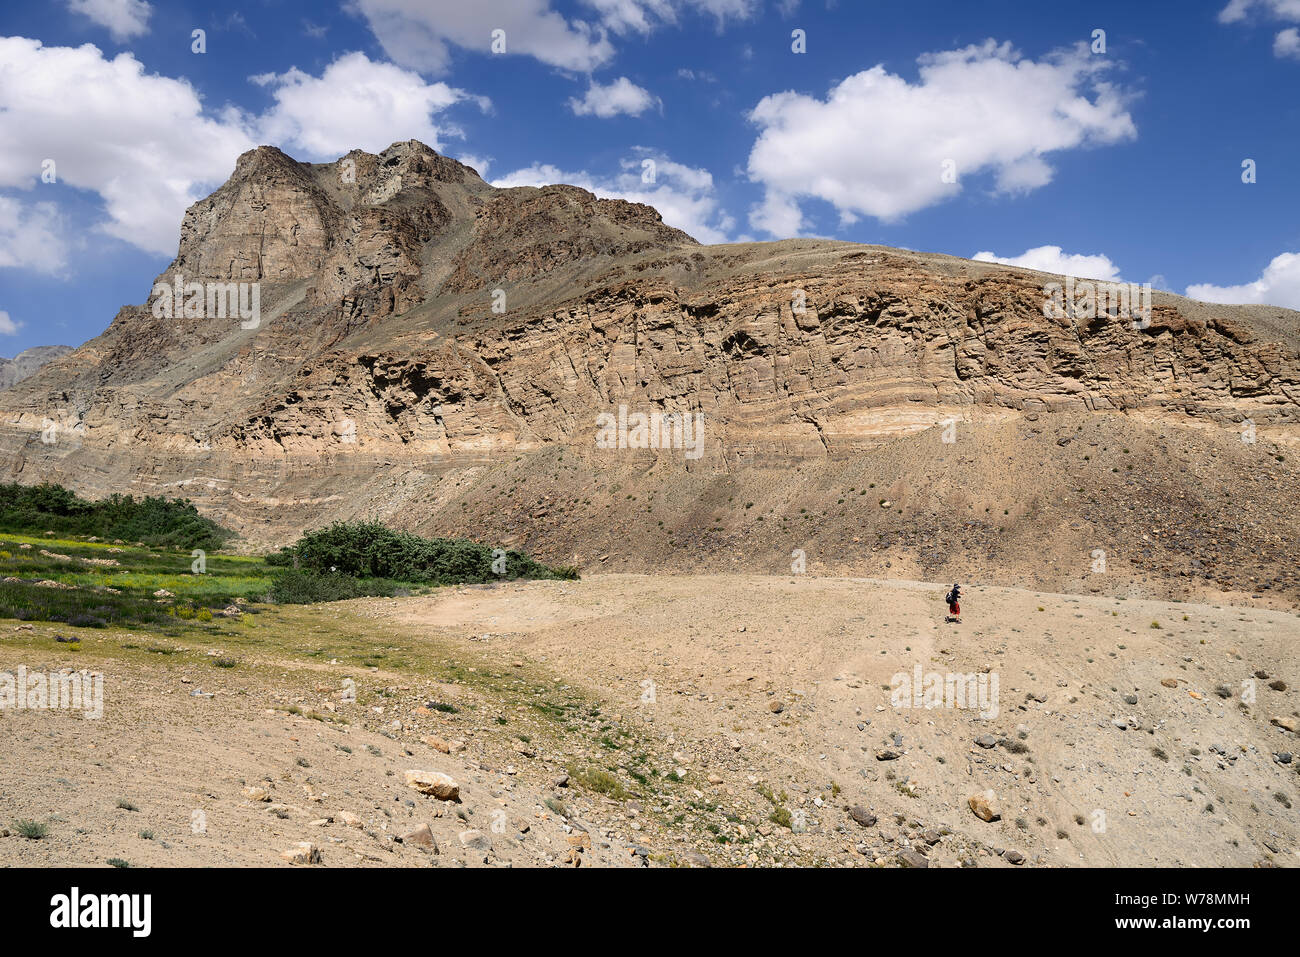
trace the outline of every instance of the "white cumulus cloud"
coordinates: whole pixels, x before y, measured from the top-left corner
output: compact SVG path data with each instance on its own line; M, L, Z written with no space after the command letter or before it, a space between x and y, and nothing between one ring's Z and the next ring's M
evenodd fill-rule
M361 15L389 57L400 64L429 72L441 73L449 68L452 48L492 55L493 30L504 31L504 55L525 55L552 66L587 73L612 60L616 52L611 36L646 35L666 25L680 23L683 14L693 13L711 18L719 29L732 20L752 19L761 7L761 0L583 0L577 11L589 11L590 16L565 16L548 0L353 0L350 8Z
M1110 281L1120 281L1119 268L1104 254L1081 254L1065 253L1060 246L1045 245L1032 248L1017 256L1001 257L989 251L982 251L975 254L972 260L1021 267L1065 276Z
M73 12L87 17L96 24L107 28L113 39L119 42L148 33L148 21L152 11L151 5L143 0L68 0L68 7Z
M55 204L48 202L25 203L16 198L0 195L0 267L21 268L41 273L56 274L63 270L67 262L68 245L62 220Z
M471 96L442 82L426 83L418 74L387 63L371 61L364 53L356 52L339 57L316 78L294 67L282 74L264 74L252 79L272 91L276 104L255 122L261 140L277 143L290 150L295 147L313 159L332 159L357 147L374 153L398 140L417 139L441 151L443 135L459 132L453 127L435 125L431 116Z
M504 31L504 55L527 55L552 66L587 72L612 59L614 48L600 25L566 17L551 8L546 0L355 0L355 6L389 57L397 63L428 72L444 72L450 65L450 48L454 46L491 55L494 30Z
M1232 286L1219 286L1211 284L1195 284L1187 287L1185 295L1190 298L1221 304L1265 304L1300 310L1300 253L1282 253L1271 261L1258 279L1244 284Z
M1218 18L1222 23L1236 23L1247 19L1253 13L1257 11L1263 16L1285 22L1300 23L1300 0L1231 0L1220 12ZM1300 57L1300 28L1284 28L1274 36L1273 52L1276 57Z
M60 189L69 186L99 193L108 216L102 230L141 248L170 255L175 253L183 210L200 195L197 183L221 183L229 174L239 153L256 145L239 122L205 115L198 93L185 81L146 73L142 64L127 52L107 60L96 46L44 47L37 39L0 38L0 138L7 146L0 153L0 187L31 187L40 175L43 161L53 159Z
M626 77L620 77L616 81L603 85L592 81L583 99L570 98L569 106L577 116L592 115L601 118L608 118L621 114L637 116L656 103L656 99L645 89L635 84Z
M727 242L736 223L721 207L716 195L712 176L707 170L686 166L645 148L636 148L634 156L623 160L618 173L608 176L596 176L584 171L565 171L549 164L536 164L513 172L492 181L492 185L504 188L564 184L581 187L602 198L620 199L651 205L659 211L664 222L707 244ZM644 181L652 172L653 182Z
M965 178L991 173L998 192L1029 191L1050 182L1053 171L1046 158L1053 152L1119 142L1137 136L1123 93L1103 78L1113 61L1091 55L1085 45L1054 52L1037 61L1025 59L1008 44L987 40L984 44L919 57L919 79L913 83L878 66L845 78L822 99L790 91L767 96L750 112L750 120L761 129L749 156L748 175L765 187L764 200L750 213L753 226L778 235L794 235L803 226L802 200L812 198L830 202L845 223L866 215L890 222L956 194Z
M1300 0L1231 0L1220 12L1218 18L1220 22L1229 23L1242 21L1251 13L1257 10L1280 19L1300 20Z
M1276 57L1291 57L1300 58L1300 29L1292 27L1280 31L1275 37L1273 49Z
M0 335L15 335L21 327L21 323L14 322L7 311L0 310Z

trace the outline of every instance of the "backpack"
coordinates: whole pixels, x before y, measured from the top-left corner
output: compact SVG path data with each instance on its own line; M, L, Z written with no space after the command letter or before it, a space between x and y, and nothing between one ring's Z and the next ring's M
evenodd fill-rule
M945 602L950 605L954 604L959 598L959 589L955 585L947 594L944 599Z

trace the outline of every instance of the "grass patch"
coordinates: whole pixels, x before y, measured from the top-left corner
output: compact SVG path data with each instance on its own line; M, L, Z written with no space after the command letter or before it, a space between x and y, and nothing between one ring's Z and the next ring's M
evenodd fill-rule
M624 800L630 796L617 776L603 769L596 768L580 769L571 766L568 770L571 782L587 790L608 796L617 800Z
M48 835L48 827L44 824L31 820L26 819L16 820L14 825L16 832L21 836L29 840L38 840L42 839Z
M0 533L0 618L61 622L76 628L152 626L159 628L219 630L228 622L216 620L218 612L233 604L263 600L270 586L270 572L262 558L210 554L200 563L187 551L157 547L116 546L95 542L59 540ZM202 574L193 572L196 564L206 568Z

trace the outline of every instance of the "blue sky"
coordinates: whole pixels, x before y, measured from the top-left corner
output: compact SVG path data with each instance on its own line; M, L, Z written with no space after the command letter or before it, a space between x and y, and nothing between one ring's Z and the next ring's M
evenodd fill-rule
M568 181L600 193L654 203L669 222L708 242L820 236L1007 261L1080 276L1141 282L1211 300L1300 306L1300 0L1056 3L954 0L886 2L721 0L349 0L343 4L259 0L222 4L125 0L54 0L44 5L8 4L0 18L0 356L45 343L78 344L104 330L122 304L146 302L152 280L174 255L184 207L225 181L243 149L270 142L301 160L330 161L355 146L373 150L413 137L467 162L500 186ZM193 52L194 30L204 30L205 53ZM1255 163L1255 183L1242 182L1245 160ZM54 160L54 182L41 181L46 160Z

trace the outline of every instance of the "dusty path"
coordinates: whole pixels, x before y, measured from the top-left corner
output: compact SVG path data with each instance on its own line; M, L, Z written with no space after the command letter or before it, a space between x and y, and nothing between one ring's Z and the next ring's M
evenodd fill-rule
M103 670L106 681L104 718L49 711L0 712L0 830L26 818L47 824L47 838L0 838L0 864L101 863L116 857L137 865L282 864L279 853L298 841L314 841L328 866L725 864L1100 865L1294 865L1300 862L1300 779L1295 758L1300 621L1275 611L969 587L961 626L944 625L941 584L804 577L604 575L573 582L538 582L446 589L429 596L267 610L222 644L105 633L85 637L80 653L54 641L55 627L0 623L0 669L77 666ZM895 675L972 675L997 695L976 707L895 707ZM444 771L461 783L462 801L454 806L416 793L402 779L409 767ZM973 814L967 799L990 790L1001 818L986 822ZM393 838L427 823L439 852ZM212 667L214 652L239 659L233 670ZM193 811L205 812L206 832L191 831ZM350 677L357 701L339 691Z
M826 830L845 826L844 803L886 808L966 832L1056 864L1250 864L1264 858L1298 864L1297 765L1274 758L1296 750L1296 737L1269 720L1296 718L1300 621L1284 612L1101 597L1046 595L1011 588L968 587L961 626L944 624L943 585L893 581L743 576L591 576L577 585L542 582L386 603L371 613L406 626L489 631L485 644L502 656L525 656L601 691L612 707L639 716L701 772L715 771L734 792L756 777L789 791ZM1000 713L989 721L968 709L893 708L892 678L921 672L997 674ZM988 787L1000 795L1003 821L990 824L974 818L966 797ZM972 743L985 734L1019 743L986 749ZM1240 701L1245 681L1255 693L1253 706ZM901 753L897 760L876 760L883 748ZM641 701L653 681L654 704ZM844 838L860 837L848 823Z

